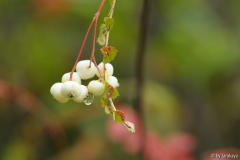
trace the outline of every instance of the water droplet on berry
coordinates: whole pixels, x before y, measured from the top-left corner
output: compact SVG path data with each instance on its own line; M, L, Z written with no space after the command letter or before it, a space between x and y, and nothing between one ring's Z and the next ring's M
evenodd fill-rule
M88 93L88 96L87 99L83 102L87 105L91 105L94 100L94 95L92 93Z

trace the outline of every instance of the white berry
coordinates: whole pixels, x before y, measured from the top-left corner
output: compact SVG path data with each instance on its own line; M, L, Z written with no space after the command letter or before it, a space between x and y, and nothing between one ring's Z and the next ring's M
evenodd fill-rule
M83 101L87 98L88 94L88 88L86 86L82 85L80 85L81 89L81 93L80 96L76 97L78 98L73 98L73 99L75 102L80 103L85 102Z
M63 84L61 83L56 83L51 87L50 92L55 100L61 103L66 103L69 99L63 96L62 95L60 91Z
M112 65L110 63L106 63L108 64L105 64L106 74L105 72L106 76L106 77L114 75L113 74L113 70L114 70ZM98 66L98 67L102 73L103 74L104 67L104 63L102 61ZM97 70L96 74L99 78L100 76L100 75L98 71Z
M73 72L72 79L72 81L79 82L77 83L81 84L81 80L79 76L76 72ZM70 80L70 74L71 72L67 73L65 73L62 78L62 83L66 83L65 82Z
M119 86L118 79L117 78L113 76L109 76L108 78L107 76L107 82L114 88L120 87Z
M101 96L103 93L105 88L103 83L100 82L96 80L91 81L88 85L88 89L90 93L91 92L93 95L97 96Z
M81 92L81 88L80 84L76 83L78 82L70 81L68 81L64 83L63 84L61 88L61 93L64 97L69 98L75 98L79 96L80 96Z
M91 68L89 68L90 60L83 60L79 62L78 63L76 69L77 72L81 79L85 79L83 80L89 79L94 77L97 71L97 70L93 62L91 62Z

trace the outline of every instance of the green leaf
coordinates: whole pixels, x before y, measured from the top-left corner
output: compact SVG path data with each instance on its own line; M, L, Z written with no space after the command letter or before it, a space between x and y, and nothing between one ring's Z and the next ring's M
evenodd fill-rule
M114 99L118 97L119 95L119 94L116 88L114 88L112 93L112 97L110 98Z
M118 110L114 112L113 113L113 118L116 123L124 123L125 115L123 111L119 110Z
M133 123L126 121L124 121L126 122L121 124L129 131L133 133L135 132L135 127Z
M107 99L108 90L108 86L109 86L108 82L105 81L105 88L104 92L102 96L102 98Z
M101 24L100 28L100 32L101 32L106 29L107 29L107 28L106 24Z
M110 114L111 113L107 105L105 108L105 112L106 114Z
M111 62L115 57L118 51L113 47L109 46L111 47L103 47L101 50L102 53L104 57L103 59L103 63L106 63L104 64Z
M106 24L102 24L100 27L100 31L99 35L97 39L97 43L99 43L99 45L104 46L105 44L106 37L105 37L107 29Z
M116 88L113 88L110 84L109 86L108 82L105 82L105 89L103 94L102 97L106 99L109 98L115 99L116 98L120 95L119 94Z
M104 20L106 27L109 28L110 31L113 27L114 23L114 19L107 17L105 17Z
M102 107L106 107L107 105L107 98L102 97L101 100L101 105Z
M105 113L108 114L112 114L112 116L114 112L112 106L106 106L105 109Z
M103 34L99 34L99 37L97 38L97 42L100 46L104 46L105 44L106 39L104 35Z

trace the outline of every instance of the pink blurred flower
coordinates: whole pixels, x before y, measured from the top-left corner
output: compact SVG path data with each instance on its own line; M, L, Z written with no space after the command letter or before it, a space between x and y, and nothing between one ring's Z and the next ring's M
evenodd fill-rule
M107 126L107 132L110 139L111 140L116 143L120 143L123 145L123 149L127 152L131 154L135 154L138 152L139 152L141 145L139 140L141 135L140 133L141 133L140 123L138 114L132 109L123 105L120 105L116 107L123 111L124 111L126 119L126 120L131 122L134 123L135 127L135 133L132 133L128 131L120 124L115 123L115 122L112 117L110 117Z
M174 154L170 154L169 156L173 157L171 158L178 157L178 160L180 156L190 155L192 153L196 145L195 139L194 138L191 134L187 133L174 133L170 135L166 141L167 141L166 147L169 148L167 149L174 152Z
M187 133L175 133L170 135L166 138L165 139L161 138L155 133L150 133L152 134L147 134L145 150L145 157L150 160L195 160L194 156L192 154L195 148L196 143L194 138L191 134Z
M156 132L146 133L144 152L146 159L151 160L196 160L192 154L194 150L196 145L195 138L191 134L187 133L174 133L170 135L165 138L160 137ZM129 132L120 124L115 123L113 119L109 118L107 125L107 132L110 140L121 145L122 145L123 150L130 154L134 154L138 153L141 149L141 141L142 137L141 133L142 131L138 114L132 109L128 106L124 105L115 106L125 112L126 120L134 123L135 125L136 132L134 133Z

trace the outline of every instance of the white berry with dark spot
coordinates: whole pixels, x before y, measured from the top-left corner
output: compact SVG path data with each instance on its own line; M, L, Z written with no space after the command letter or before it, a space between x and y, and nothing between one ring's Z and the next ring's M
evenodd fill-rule
M81 92L81 87L79 83L72 81L68 81L64 83L63 84L61 88L61 93L64 97L69 98L78 98L76 97L80 96Z
M80 103L85 102L83 101L87 98L88 94L88 88L86 86L82 85L80 85L81 89L81 93L80 96L79 96L75 98L73 98L74 101L78 103Z

